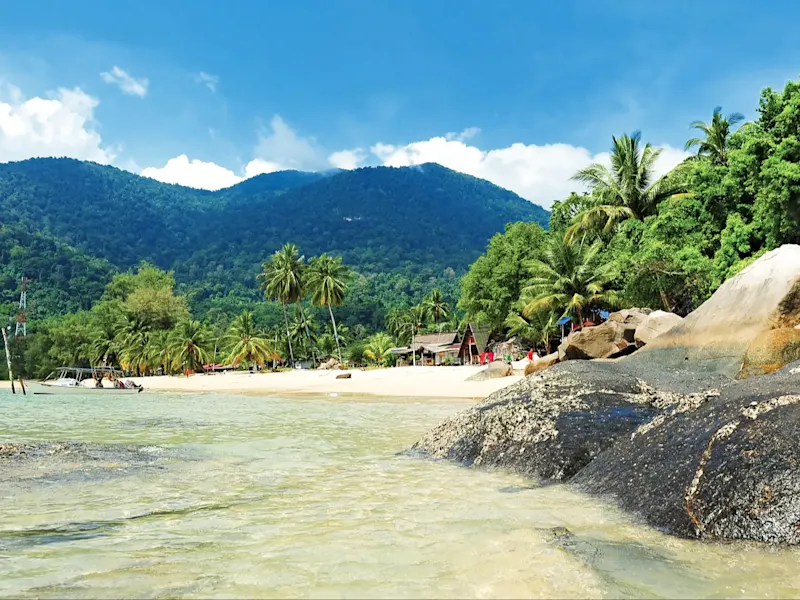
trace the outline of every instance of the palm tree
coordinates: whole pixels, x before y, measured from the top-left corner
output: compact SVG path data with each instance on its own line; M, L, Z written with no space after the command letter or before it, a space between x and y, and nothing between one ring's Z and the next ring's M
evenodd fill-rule
M390 336L383 332L379 332L369 338L364 349L364 355L369 359L375 362L377 365L382 366L385 364L387 358L391 355L390 351L393 345L393 341Z
M154 366L157 365L161 367L164 375L168 375L171 371L172 364L171 351L172 331L168 330L160 330L152 333L148 341L147 352L150 364Z
M257 277L262 280L262 284L267 299L278 301L282 305L291 360L294 364L294 355L290 337L288 316L286 310L287 304L295 303L299 304L305 294L303 278L305 268L304 257L300 256L296 245L288 243L272 255L271 259L262 264L262 272Z
M614 137L610 156L611 168L595 163L579 171L572 178L586 184L591 188L590 207L578 214L574 223L567 229L566 236L571 241L579 231L601 231L608 233L621 221L631 218L641 220L655 213L660 202L678 195L679 189L671 178L664 176L654 181L654 165L661 151L646 144L641 149L641 134L637 131L629 135Z
M429 314L433 319L435 324L438 326L440 319L447 319L449 312L449 306L443 297L441 292L437 287L431 291L428 297L424 300L424 304Z
M559 236L552 236L543 251L540 259L529 261L526 266L529 270L531 277L522 291L520 304L522 316L529 319L536 313L545 309L553 310L565 316L569 314L576 315L580 328L582 327L584 311L592 306L602 304L612 305L616 303L616 293L604 288L613 277L611 262L603 264L598 257L603 245L598 241L591 245L577 242L571 243Z
M225 337L229 350L227 361L236 367L244 360L249 368L255 364L263 364L274 358L277 353L268 339L260 334L256 329L252 312L242 312L234 321Z
M697 147L697 156L710 156L712 160L722 165L727 164L727 153L729 137L731 133L731 128L745 119L743 114L735 112L723 117L721 113L722 108L718 106L714 109L711 123L706 123L702 121L694 121L690 124L690 128L700 130L703 134L704 138L690 138L685 145L685 151Z
M298 304L298 310L294 319L290 324L290 338L295 341L296 346L302 353L302 358L308 358L309 356L314 360L317 339L316 332L317 325L315 321L307 315Z
M202 369L203 365L208 362L210 355L210 348L212 344L211 334L207 327L198 321L192 319L188 319L178 324L174 330L169 348L170 353L173 358L173 365L177 369L195 372Z
M424 304L419 304L411 307L407 312L407 318L410 324L412 342L412 362L413 366L416 366L416 351L414 347L415 343L415 338L418 331L425 327L427 321L428 311Z
M530 312L527 318L516 312L510 312L505 321L505 325L509 328L509 334L517 336L527 340L543 344L547 355L551 352L551 337L558 333L558 323L560 316L558 312L547 309ZM522 299L516 304L520 310L529 303L530 299Z
M333 327L333 331L336 344L339 363L343 363L338 333L334 316L332 310L332 306L338 306L343 303L347 287L348 269L341 263L341 257L332 257L325 254L311 259L309 266L306 282L311 293L312 303L320 307L327 306Z

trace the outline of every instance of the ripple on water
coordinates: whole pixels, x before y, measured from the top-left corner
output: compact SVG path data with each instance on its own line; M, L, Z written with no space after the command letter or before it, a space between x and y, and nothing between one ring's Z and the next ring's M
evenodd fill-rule
M558 486L541 487L509 473L472 470L397 454L443 418L462 408L464 403L378 401L353 398L291 399L252 396L163 394L98 402L87 397L32 402L0 395L0 440L32 441L69 440L94 444L135 445L151 462L92 470L78 460L69 473L57 470L26 479L6 477L2 482L0 524L0 595L51 598L78 597L506 597L797 597L800 591L796 552L735 545L702 544L670 538L640 525L606 504Z

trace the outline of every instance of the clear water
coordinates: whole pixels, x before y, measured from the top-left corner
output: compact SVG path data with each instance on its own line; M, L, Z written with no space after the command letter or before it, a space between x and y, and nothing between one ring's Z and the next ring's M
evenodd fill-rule
M460 402L337 398L306 399L202 394L147 394L106 398L12 396L0 391L0 441L62 440L164 446L155 463L131 466L108 459L88 464L66 458L57 464L0 462L0 597L95 597L424 598L431 597L800 597L798 551L698 543L671 538L636 523L604 502L579 495L561 486L538 487L510 473L480 471L395 455L437 422L466 405ZM567 545L554 543L552 527L566 527L575 535Z

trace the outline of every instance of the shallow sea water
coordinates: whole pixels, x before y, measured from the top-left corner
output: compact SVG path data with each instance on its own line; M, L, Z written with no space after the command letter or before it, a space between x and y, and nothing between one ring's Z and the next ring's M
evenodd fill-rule
M353 598L680 597L800 597L800 552L736 544L709 544L672 538L639 524L607 503L557 486L540 487L511 473L476 470L398 455L426 430L468 404L456 401L347 398L289 398L211 394L145 394L105 398L18 396L0 390L0 441L65 441L148 446L149 460L131 461L112 452L88 461L65 456L43 461L0 460L0 596L52 598L163 597ZM553 528L568 528L570 537L554 535Z

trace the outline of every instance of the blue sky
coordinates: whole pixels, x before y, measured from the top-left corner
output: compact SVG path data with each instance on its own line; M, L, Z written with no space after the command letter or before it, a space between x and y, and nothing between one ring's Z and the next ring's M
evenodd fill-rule
M544 205L575 187L568 175L590 160L602 160L612 135L641 128L646 141L665 147L663 169L680 159L690 120L709 118L715 105L753 117L762 86L778 86L800 74L800 45L790 24L800 22L800 3L776 0L766 3L718 0L658 2L564 0L560 2L445 0L312 0L150 1L29 0L5 5L0 25L0 82L0 161L52 154L97 160L166 180L202 187L229 185L249 174L289 167L313 169L386 163L396 165L432 160L489 179ZM48 98L48 109L26 102Z

